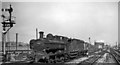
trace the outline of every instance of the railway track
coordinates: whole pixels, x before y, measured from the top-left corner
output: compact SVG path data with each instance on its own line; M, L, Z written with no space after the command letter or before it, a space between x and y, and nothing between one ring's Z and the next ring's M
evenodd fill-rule
M115 50L117 54L120 54L120 50Z
M96 65L97 62L96 61L102 57L105 53L106 52L101 52L101 53L93 55L90 55L90 56L77 59L70 62L64 63L55 63L51 65L60 65L58 64L63 65ZM49 65L49 63L47 64L37 63L37 65L42 65L40 64L45 65ZM23 65L28 65L28 63L22 63L19 65L23 64L21 65L25 64ZM13 63L15 64L11 64L13 65L17 65L17 63ZM33 65L32 64L34 65L35 63L30 64L32 63L29 64ZM5 65L7 64L2 64ZM51 63L50 62L50 64L51 64Z
M115 55L115 53L112 52L112 53L109 54L114 58L109 58L110 56L108 57L107 56L109 53L107 52L102 53L101 55L97 55L90 58L80 63L80 65L102 65L105 64L108 65L108 64L112 64L112 65L120 65L120 57L118 59L117 54ZM108 59L109 58L109 59Z
M112 55L118 64L119 65L120 65L120 59L119 61L113 53Z
M102 57L102 55L96 55L92 57L91 57L88 59L80 63L80 65L87 65L85 64L90 65L94 65L98 59Z
M96 61L102 57L105 53L103 50L102 52L96 53L94 53L94 54L87 57L80 58L66 63L64 64L67 64L70 65L68 64L73 65L95 65Z
M115 50L111 49L111 53L110 53L113 57L117 63L119 65L120 65L120 53L119 53Z

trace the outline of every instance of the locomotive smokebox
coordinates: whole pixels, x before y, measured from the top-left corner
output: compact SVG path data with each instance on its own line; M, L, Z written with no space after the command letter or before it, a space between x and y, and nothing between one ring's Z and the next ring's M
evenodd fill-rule
M43 38L44 33L45 32L41 31L39 32L39 36L40 34L39 39Z

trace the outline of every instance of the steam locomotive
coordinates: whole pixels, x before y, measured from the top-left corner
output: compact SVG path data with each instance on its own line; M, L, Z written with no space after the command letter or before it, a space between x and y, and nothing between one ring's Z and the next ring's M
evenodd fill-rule
M77 39L73 39L63 36L53 35L49 33L46 37L42 37L44 36L44 32L43 31L39 32L40 37L38 38L40 39L31 39L30 42L30 49L32 50L30 55L29 58L33 58L31 59L35 61L33 62L41 62L50 63L63 62L68 61L68 60L76 58L82 56L87 56L87 51L89 50L85 50L85 42L82 40Z

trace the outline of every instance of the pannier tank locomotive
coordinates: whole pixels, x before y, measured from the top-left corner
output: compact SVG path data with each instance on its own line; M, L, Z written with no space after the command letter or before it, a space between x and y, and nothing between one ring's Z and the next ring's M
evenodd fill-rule
M32 50L30 56L29 54L29 58L33 58L31 59L34 60L36 62L41 62L50 63L63 62L67 61L71 59L77 58L79 55L79 57L82 56L86 56L87 54L87 50L85 48L85 42L82 40L77 39L73 39L63 36L54 35L54 36L51 34L50 33L45 36L47 37L44 37L44 33L45 32L41 31L39 32L39 36L40 34L39 39L31 39L30 42L30 49Z

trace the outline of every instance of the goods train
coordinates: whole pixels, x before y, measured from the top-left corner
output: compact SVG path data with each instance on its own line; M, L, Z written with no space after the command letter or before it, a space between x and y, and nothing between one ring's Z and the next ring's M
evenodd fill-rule
M63 36L54 35L54 36L51 34L50 33L45 36L47 37L44 37L44 32L42 31L38 33L40 34L39 39L34 39L30 40L30 49L32 50L31 53L32 54L29 54L28 58L33 60L35 62L40 62L49 63L64 62L69 60L72 59L83 56L87 56L87 51L89 50L85 50L85 42L82 40L77 39L73 39Z

